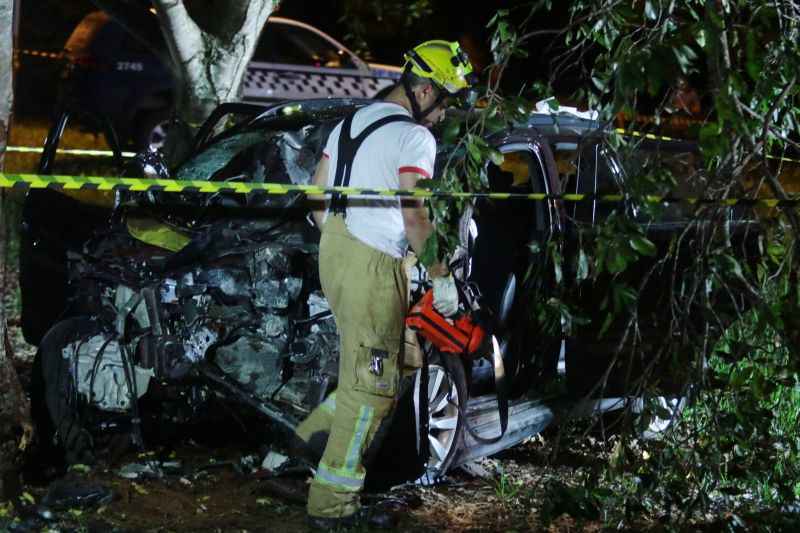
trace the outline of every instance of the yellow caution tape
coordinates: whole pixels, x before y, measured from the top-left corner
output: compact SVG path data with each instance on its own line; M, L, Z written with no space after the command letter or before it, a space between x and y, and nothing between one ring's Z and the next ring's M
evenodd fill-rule
M106 157L114 157L114 152L110 150L75 149L57 149L57 154L85 156ZM6 149L7 152L28 153L40 153L44 150L40 147L16 146L8 146ZM125 158L129 158L134 157L137 153L124 151L120 155Z
M684 140L665 136L660 136L649 133L645 133L637 131L629 131L622 128L616 128L614 131L619 134L632 136L635 137L642 137L651 140L655 140L674 141L679 142Z
M512 193L490 192L480 193L439 191L422 189L373 189L349 187L323 187L296 184L192 180L154 179L94 176L61 176L26 174L10 174L0 173L0 188L37 189L51 189L67 191L85 190L98 191L115 191L119 190L141 192L152 191L214 194L221 193L247 194L259 192L272 195L285 195L291 193L302 193L310 195L327 195L338 193L346 196L381 197L446 198L461 199L480 198L500 200L556 201L577 202L596 200L609 203L625 201L626 196L622 194L595 195L591 194L566 194L556 195L541 193ZM737 205L766 205L770 207L800 204L800 195L784 200L773 198L760 198L756 199L742 198L735 199L727 198L679 197L656 195L648 195L640 199L648 203L673 203Z
M74 149L57 149L58 154L79 156L102 157L114 157L114 152L110 150ZM638 132L628 132L620 128L615 130L617 133L641 137L645 137L652 140L660 140L682 142L688 142L681 139ZM39 147L17 146L7 146L5 151L20 153L42 153L43 148ZM776 160L793 163L800 163L800 159L796 159L767 155L768 159ZM124 151L120 153L123 158L131 158L135 156L137 152Z
M659 140L671 142L694 142L685 139L675 138L667 136L663 136L631 130L631 131L626 130L623 128L617 128L613 131L618 134L636 137L645 138L649 140ZM770 155L766 155L767 159L793 163L800 163L800 159L795 159Z
M14 51L18 54L23 55L28 55L38 57L42 57L52 59L60 59L64 57L64 51L56 52L52 52L40 50L21 49Z

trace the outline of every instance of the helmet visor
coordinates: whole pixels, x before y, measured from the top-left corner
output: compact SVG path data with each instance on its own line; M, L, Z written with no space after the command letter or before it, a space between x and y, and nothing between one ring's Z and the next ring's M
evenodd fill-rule
M475 84L477 80L475 76L471 75L467 76L468 85L454 94L449 93L440 87L437 87L444 96L444 103L445 107L452 107L464 110L468 110L474 107L478 99L479 92Z

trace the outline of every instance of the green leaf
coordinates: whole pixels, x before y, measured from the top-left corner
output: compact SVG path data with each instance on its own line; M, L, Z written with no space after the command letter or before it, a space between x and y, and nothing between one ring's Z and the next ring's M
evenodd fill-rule
M605 264L609 273L616 274L624 271L627 267L628 262L624 254L618 249L610 249L607 254Z
M482 159L481 147L475 141L475 137L471 136L468 140L466 146L470 157L474 162L479 163L483 160Z
M579 253L578 260L577 272L576 276L578 281L582 281L588 278L589 272L589 265L588 258L585 252L581 249Z
M498 116L494 116L487 118L484 123L486 129L488 133L494 133L501 130L506 129L507 125L506 121L502 117Z
M744 276L743 271L741 265L738 260L734 257L726 254L722 256L723 261L726 265L728 271L738 278L744 280Z
M607 82L599 77L597 76L592 76L591 79L592 83L596 86L598 90L603 91L605 90L607 86Z
M751 79L758 82L762 77L761 66L760 62L757 56L758 52L758 46L755 35L751 32L747 32L746 39L746 70Z
M461 121L457 119L453 119L448 121L444 126L442 133L442 140L444 144L454 144L457 142L459 134L461 127Z
M612 290L613 308L615 312L622 311L629 308L634 305L637 299L637 294L635 290L626 284L621 283L612 284Z
M645 237L640 235L638 235L630 239L629 243L632 248L641 255L651 257L656 254L656 247L654 243Z
M560 260L558 257L557 259L553 261L554 272L556 283L560 285L563 279L563 272Z
M83 464L74 464L70 466L69 470L72 471L82 473L88 473L91 471L91 467L87 465Z
M767 247L767 253L771 260L778 263L784 259L785 255L785 247L780 243L771 242Z
M487 24L487 29L498 23L502 19L508 16L509 12L509 9L499 9L492 18L491 18Z
M416 183L416 188L428 190L434 190L442 188L442 181L439 179L419 179Z
M488 153L491 160L495 165L500 166L504 161L504 155L499 151L495 149L490 149Z
M602 338L605 334L613 322L614 318L614 314L610 312L606 314L606 315L598 334L598 338Z
M438 242L435 232L426 240L419 258L420 262L423 266L430 266L437 262L439 258L438 247Z
M511 31L507 22L501 21L498 25L497 32L499 33L500 39L503 42L508 41Z
M644 7L645 16L650 20L656 20L658 17L656 10L653 5L653 1L647 0Z

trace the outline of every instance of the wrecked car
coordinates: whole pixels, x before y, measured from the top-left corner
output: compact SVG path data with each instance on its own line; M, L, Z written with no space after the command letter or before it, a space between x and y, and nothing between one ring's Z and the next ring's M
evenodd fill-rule
M244 405L266 418L280 433L289 431L336 387L338 367L338 338L333 318L317 279L318 231L307 221L303 195L163 193L119 193L109 223L99 226L90 239L67 251L68 296L59 317L40 341L36 360L50 433L60 443L68 463L90 462L103 432L121 431L141 446L144 439L142 427L148 415L174 420L199 416L205 402L213 398ZM469 403L468 381L459 359L432 354L424 380L417 369L409 367L392 429L399 437L386 439L385 453L409 455L402 478L438 477L451 466L504 448L540 431L552 416L550 410L534 400L513 404L511 421L501 439L479 439L497 432L497 404L489 398ZM327 133L347 113L369 101L323 101L278 105L208 141L199 135L197 153L175 171L173 178L197 180L309 183ZM166 169L146 153L138 166L152 177ZM46 232L30 218L28 229L43 239L31 248L45 247ZM426 465L415 460L419 440L429 458ZM475 447L469 452L464 430L468 423ZM157 413L148 413L142 405L157 399ZM411 275L422 283L424 274Z
M138 444L142 441L140 403L157 396L158 416L192 419L209 399L220 398L258 411L277 431L290 430L336 387L339 337L316 273L318 233L308 220L303 195L169 193L156 191L144 193L118 192L110 224L101 225L89 240L67 250L68 298L35 303L36 293L23 294L23 304L34 310L48 304L53 321L39 344L37 357L51 429L71 462L91 459L94 433L118 426ZM570 254L576 226L593 227L614 211L593 196L584 204L567 204L557 197L538 201L477 202L462 218L460 282L472 287L476 303L492 312L488 348L479 358L465 359L439 353L422 343L429 356L428 372L409 366L393 423L397 438L386 438L383 453L406 454L415 468L403 468L404 479L437 478L451 468L506 449L541 431L554 419L554 397L542 394L559 373L565 371L572 401L585 393L587 384L603 371L620 332L611 327L603 345L591 330L582 336L559 329L547 332L531 328L527 297L556 293L552 255L539 252L549 243ZM177 179L309 184L328 132L346 115L369 101L348 99L289 102L268 107L234 104L222 107L198 133L195 153L170 176ZM492 191L557 195L567 191L592 195L624 191L625 173L595 119L575 113L533 113L526 123L512 125L486 139L505 156L503 164L487 163L487 176ZM45 224L37 223L38 210L26 209L27 232L37 237L29 249L47 249ZM678 228L676 219L648 225L657 245L665 245ZM142 155L138 170L149 177L167 177L166 168L153 156ZM216 136L211 133L227 110L251 116ZM637 207L627 196L618 211L635 218ZM410 274L418 294L424 289L425 273L419 270ZM504 369L503 395L499 394L497 368ZM615 383L623 403L628 393L624 383Z

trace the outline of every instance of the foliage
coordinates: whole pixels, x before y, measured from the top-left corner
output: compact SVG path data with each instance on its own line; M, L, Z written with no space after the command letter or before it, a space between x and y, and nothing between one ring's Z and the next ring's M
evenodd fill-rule
M725 209L696 207L691 215L697 227L708 220L715 229L691 247L698 256L681 272L676 272L669 288L674 311L672 322L663 325L665 339L688 339L673 348L640 353L667 362L681 352L689 352L673 362L695 361L686 377L696 395L679 428L644 461L637 453L621 472L610 469L605 476L621 487L633 474L640 482L626 485L636 494L628 503L648 501L685 519L708 509L740 509L750 512L778 508L798 499L798 373L796 349L797 282L794 269L798 215L792 206L780 212L749 212L747 216L759 219L758 251L734 241L719 216ZM775 2L646 2L631 6L609 0L574 2L570 27L564 32L566 48L551 73L557 77L566 65L585 65L588 54L595 58L585 73L593 87L582 94L606 121L650 107L657 121L676 111L673 106L674 80L683 77L702 82L710 103L696 131L700 159L689 179L661 165L640 168L640 174L628 175L631 199L634 204L648 194L662 194L686 181L699 195L719 198L756 196L766 184L770 195L786 198L773 157L797 148L798 101L797 74L800 61L800 9L794 4ZM620 227L605 232L614 222L611 216L597 234L592 253L600 257L619 247L632 232ZM678 240L659 252L661 265L677 265ZM632 328L647 326L636 315L642 304L631 297L626 300ZM637 258L617 252L606 265L610 274ZM625 158L639 148L640 142L618 139L615 147ZM706 309L701 324L688 324L684 319L696 305ZM657 384L658 375L645 373L638 389L645 391ZM659 215L657 206L639 210L642 219ZM635 337L628 337L630 353L637 352ZM611 283L606 297L612 297L615 286ZM624 449L633 441L623 439Z
M619 119L638 130L656 130L681 111L675 100L681 79L703 94L703 109L685 135L697 138L697 150L677 160L642 136L606 135L602 146L626 165L624 200L591 225L572 221L577 243L573 250L554 240L529 244L535 260L524 282L533 330L583 339L588 347L603 340L616 342L615 354L593 392L602 395L615 373L623 376L629 391L654 398L666 390L690 395L693 402L677 428L658 443L641 444L631 432L622 434L616 458L595 481L599 490L566 499L598 502L609 524L622 527L640 510L691 521L714 509L751 513L780 508L800 499L798 343L800 339L800 297L796 274L798 214L794 204L768 209L737 205L652 201L651 195L695 196L714 199L771 197L789 198L779 177L787 163L780 158L800 154L798 127L800 120L800 8L794 3L689 0L685 2L647 0L633 4L609 0L580 0L571 4L569 25L559 32L548 54L553 58L548 84L579 70L586 82L575 99L598 111L602 128ZM532 110L531 102L498 93L499 81L513 56L524 55L531 36L526 23L552 9L544 0L523 13L522 8L499 11L491 22L494 65L489 68L482 108L443 127L442 140L453 145L437 190L478 192L487 189L485 162L501 159L482 138L524 120ZM436 252L452 250L456 243L454 223L464 201L433 201L432 210L437 223ZM680 231L667 240L654 241L651 223L680 221ZM623 419L647 420L665 415L657 402L646 402L643 413L624 412ZM649 125L634 121L641 111L654 116ZM730 217L757 222L729 225ZM536 83L535 91L546 91L547 84ZM651 150L652 157L641 160L642 151ZM664 341L653 343L654 330Z
M507 505L518 496L523 487L523 483L519 481L514 480L501 468L499 472L499 476L495 479L494 484L495 494L503 505Z

